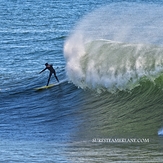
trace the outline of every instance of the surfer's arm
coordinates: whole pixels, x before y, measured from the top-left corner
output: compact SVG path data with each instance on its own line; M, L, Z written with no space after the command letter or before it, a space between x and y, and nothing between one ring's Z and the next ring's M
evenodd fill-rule
M46 70L48 68L43 69L40 73L39 71L39 74Z

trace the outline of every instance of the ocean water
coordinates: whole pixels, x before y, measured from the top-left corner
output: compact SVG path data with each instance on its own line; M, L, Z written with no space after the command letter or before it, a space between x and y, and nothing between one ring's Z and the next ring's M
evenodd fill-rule
M0 0L0 82L0 162L5 163L31 162L32 163L42 162L51 163L95 163L104 162L108 163L113 162L132 162L136 163L143 162L162 162L163 142L163 45L163 3L159 1L114 1L108 0L100 1L94 0L60 1L46 0L48 1L39 0L35 1L27 0L7 0L9 1ZM35 88L46 85L49 73L48 70L39 75L46 62L53 64L60 82L59 85L52 75L50 83L57 83L54 87L40 91L36 91Z

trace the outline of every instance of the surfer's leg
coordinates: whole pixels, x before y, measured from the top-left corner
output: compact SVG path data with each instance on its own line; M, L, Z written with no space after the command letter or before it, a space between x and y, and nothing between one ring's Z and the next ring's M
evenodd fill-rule
M48 80L47 85L48 86L52 73L50 73L49 76Z
M58 77L57 77L55 72L54 71L54 75L57 81L59 82Z

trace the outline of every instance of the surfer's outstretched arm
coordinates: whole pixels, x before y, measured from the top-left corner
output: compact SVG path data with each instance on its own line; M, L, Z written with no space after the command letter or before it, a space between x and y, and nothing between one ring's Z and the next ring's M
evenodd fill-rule
M40 73L39 71L39 74L46 70L48 68L43 69Z

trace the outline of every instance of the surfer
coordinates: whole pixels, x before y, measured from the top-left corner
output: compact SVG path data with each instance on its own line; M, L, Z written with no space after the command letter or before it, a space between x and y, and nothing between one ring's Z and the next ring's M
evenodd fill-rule
M57 78L55 70L52 65L51 65L47 63L45 63L46 68L42 70L39 74L46 70L47 68L50 72L47 84L46 86L48 86L50 79L53 73L55 77L58 82L59 82L58 78Z

